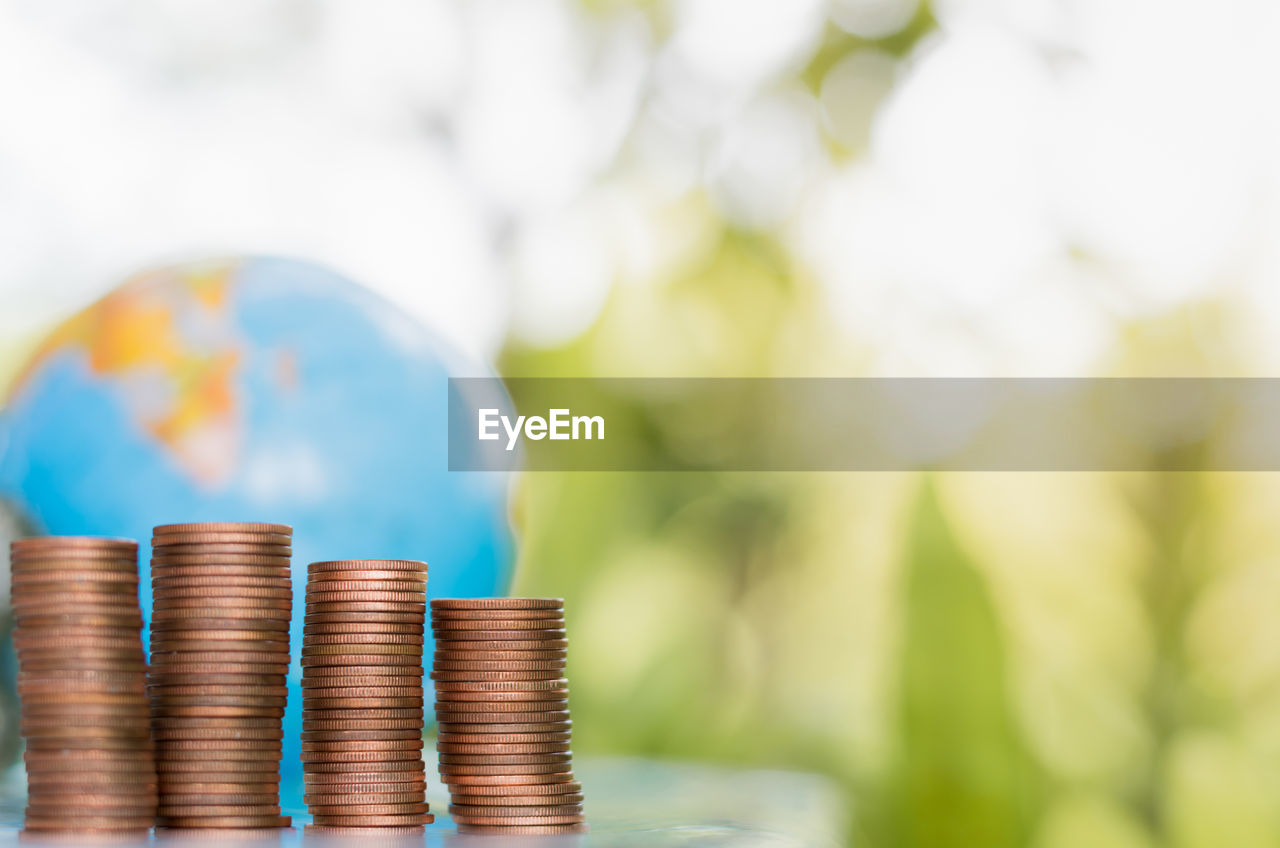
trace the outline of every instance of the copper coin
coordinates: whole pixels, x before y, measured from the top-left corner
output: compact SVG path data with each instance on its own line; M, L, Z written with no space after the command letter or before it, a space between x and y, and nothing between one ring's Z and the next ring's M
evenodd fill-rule
M366 709L380 709L411 708L416 704L422 704L422 698L406 697L376 698L337 698L309 699L304 697L303 706L305 710L359 709L362 713Z
M526 817L508 816L476 816L456 814L452 816L453 820L460 825L528 826L535 825L555 825L581 823L586 819L582 813L547 816L530 816Z
M421 675L379 675L363 673L347 676L304 677L301 683L303 689L354 688L383 687L409 687L421 689L423 681Z
M564 605L564 598L442 598L431 600L432 609L449 610L504 609L509 610L532 609L561 609Z
M292 558L292 548L288 546L228 544L189 545L175 544L153 548L153 560L171 561L177 558L196 556L223 556Z
M29 550L68 549L104 549L124 551L136 550L138 545L135 540L118 537L51 535L26 537L10 541L10 549L14 552L24 552Z
M421 632L415 633L358 633L316 634L307 631L304 635L303 647L344 646L368 644L383 645L406 645L423 646L424 638Z
M145 815L129 817L91 816L82 816L78 815L68 818L56 815L47 817L28 815L24 818L23 826L26 831L73 832L78 834L88 831L146 831L152 826L153 820L151 816Z
M364 613L390 614L397 613L423 616L423 602L369 601L365 602L355 601L327 602L318 603L307 600L305 610L306 616L321 615Z
M484 713L550 711L560 711L569 709L567 700L523 701L496 701L492 702L478 701L448 701L437 699L436 708L442 711L456 713L473 712Z
M232 785L230 789L219 792L189 792L189 787L183 787L182 793L166 792L161 812L182 812L182 808L200 807L202 813L221 812L223 807L262 807L267 808L279 806L278 789L274 784L267 792L246 792Z
M252 620L271 619L288 622L292 619L291 609L287 606L282 608L238 607L221 604L208 612L215 612L223 618ZM153 625L187 618L195 607L176 607L170 608L166 605L176 602L169 601L164 607L154 606L152 616Z
M286 632L290 629L288 620L283 621L273 620L257 620L242 618L176 618L170 621L152 621L152 630L153 639L156 632L171 633L213 633L225 630L245 630L269 632ZM280 638L272 635L273 639Z
M167 798L162 800L157 811L158 816L168 817L188 815L207 816L280 816L280 807L273 803L249 804L222 804L206 803L198 804L201 810L193 811L190 807L169 803Z
M147 688L152 696L191 696L208 695L215 696L238 695L280 697L287 693L287 686L283 684L207 684L202 681L188 683L176 684L153 683Z
M251 522L188 522L157 525L153 529L154 535L193 533L219 533L223 532L242 533L266 533L286 535L292 536L293 529L290 525L282 524Z
M48 651L60 650L65 651L85 649L108 650L119 650L129 652L142 650L142 643L139 633L124 636L64 634L53 635L49 634L35 635L20 630L14 634L15 647L19 650L37 651L42 649Z
M454 782L454 777L523 775L560 773L566 771L570 765L569 762L530 764L511 764L503 763L491 765L441 764L438 769L444 782Z
M118 591L127 591L138 585L139 579L136 571L108 569L78 569L71 565L59 563L56 568L34 568L22 569L20 560L17 567L12 569L11 584L14 588L45 584L65 585L72 587L83 585L90 587L101 587Z
M515 766L539 764L566 763L571 761L571 752L566 749L559 752L531 754L502 753L480 754L442 753L438 755L438 762L442 769L453 766L500 766L511 765Z
M229 706L252 707L286 707L286 696L251 696L230 692L223 695L208 695L174 696L159 694L152 694L151 699L152 708L162 708L170 706Z
M167 705L162 707L152 709L152 716L176 717L180 716L197 717L282 717L284 713L284 707L198 705L187 706Z
M57 659L22 659L20 666L24 672L48 672L97 669L109 666L114 669L132 671L142 674L146 669L146 664L140 657L136 660L128 660L121 658L108 659L89 657L61 657Z
M167 637L163 641L151 640L151 654L193 653L197 654L217 652L250 653L265 653L272 656L272 660L279 659L278 654L285 654L284 659L288 659L290 647L288 642L262 639L252 639L244 641L195 640Z
M153 653L152 662L155 667L161 669L174 664L223 663L265 664L279 663L285 666L285 671L279 673L286 673L289 656L288 652L278 651L237 651L228 650L224 651Z
M327 741L301 742L301 750L305 753L340 753L421 751L424 747L424 740L420 737L409 739L392 739L372 740L350 739Z
M165 531L153 534L151 542L153 546L173 543L204 544L230 543L291 545L293 536L288 533L236 530L226 530L224 531Z
M355 772L326 774L309 772L304 774L305 791L324 793L349 792L402 792L422 790L426 786L425 770L418 772Z
M311 807L311 812L323 814L332 812L325 808L338 807L405 805L416 805L425 808L426 803L423 790L402 792L370 793L351 792L345 785L342 792L331 794L310 793L304 795L304 802ZM366 809L359 812L367 813L376 811ZM410 809L402 812L412 812Z
M303 720L302 727L304 732L316 732L345 730L358 731L391 730L414 730L421 733L424 727L424 721L420 719L357 719L335 720Z
M32 630L48 628L59 629L65 627L120 629L132 631L140 631L142 622L141 614L138 610L121 615L75 614L62 613L58 614L24 616L21 621L21 626Z
M566 784L577 785L572 772L566 769L562 771L518 774L511 773L486 775L476 774L450 774L442 776L442 780L451 787L456 786L468 787L466 791L472 791L469 787L491 787L536 786Z
M302 742L313 742L355 740L407 740L422 741L422 734L420 730L409 729L407 730L375 730L304 731L301 736Z
M263 772L278 771L281 757L281 750L266 750L229 749L204 751L186 750L173 751L158 750L156 754L156 768L163 786L166 771L161 768L162 764L166 766L181 762L191 764L209 761L213 759L220 761L240 761L256 764L256 771Z
M157 758L155 764L156 773L197 773L211 775L234 774L249 774L254 775L243 780L260 781L277 778L279 769L278 761L270 759L249 759L238 756L223 757L214 752L201 752L201 757L175 759ZM213 782L235 782L230 780L221 778Z
M394 579L394 573L386 573L383 579L354 580L345 578L345 573L335 573L328 576L334 579L317 580L313 575L309 577L306 590L309 594L328 594L335 593L388 595L387 599L398 600L407 594L414 599L423 598L425 604L426 582L416 580L402 580Z
M530 755L569 752L571 748L571 743L564 741L554 742L530 742L508 743L490 742L478 744L468 743L438 742L436 746L438 753L442 755L474 755L486 757L512 755Z
M432 671L429 676L433 681L446 682L486 682L556 680L563 679L563 668L543 671Z
M168 740L157 740L157 751L168 753L183 751L216 751L221 752L244 751L258 751L265 753L280 750L280 743L266 740L254 739L172 739Z
M337 622L324 624L308 622L304 632L306 637L320 638L332 635L337 636L349 634L398 634L423 638L423 627L419 624L373 620L369 621Z
M461 646L449 643L474 641L479 642L525 642L539 643L529 647L533 649L541 649L545 646L565 641L567 636L565 629L529 630L449 630L433 628L433 637L438 644L445 645L452 649L466 649Z
M425 775L425 765L420 756L403 760L386 760L367 762L354 762L318 761L305 765L305 771L311 776L326 774L335 776L353 774L367 775L372 774L389 774L388 780L402 780L408 775Z
M434 816L428 813L421 814L381 815L313 815L313 823L318 826L329 827L361 827L423 825L434 822Z
M207 662L203 663L177 662L169 663L161 667L152 666L151 679L156 680L168 675L174 676L192 674L199 676L210 675L278 675L287 674L289 665L282 663L268 664L228 661L224 662Z
M437 734L437 744L466 745L522 744L553 743L569 743L571 734L567 732L517 733L462 733L446 732Z
M21 725L26 736L35 736L47 740L68 736L79 738L95 738L116 737L120 738L149 736L150 730L144 711L138 710L138 715L125 718L94 717L92 721L78 721L72 716L59 716L54 720L34 721L26 716L21 717Z
M39 736L26 738L26 749L31 752L48 751L66 751L90 749L104 751L133 751L150 750L150 739L137 736L105 736L100 733L91 738L80 736L54 738Z
M201 674L193 682L202 685L219 685L223 684L237 686L249 685L258 686L267 686L284 685L288 677L285 673L264 674L222 673L220 674ZM153 668L148 678L151 685L191 685L194 679L189 675L177 675L167 674Z
M531 701L562 701L568 698L568 689L552 689L537 691L511 691L485 692L444 690L437 686L436 700L447 705L451 709L471 709L464 704L478 702L495 705L506 703L514 704ZM520 707L511 707L511 709L534 709L537 705Z
M421 658L424 647L420 644L402 644L364 643L356 646L349 644L311 645L303 645L302 656L359 655L383 654L388 655L403 655Z
M500 803L523 804L526 798L537 801L548 796L581 795L582 787L580 783L572 781L557 783L549 783L518 785L488 785L466 786L451 794L452 799L460 803L480 804Z
M228 608L261 610L290 610L293 602L288 598L262 597L241 597L207 592L197 597L157 597L153 598L153 609L178 610L197 609L203 611L215 612L220 616L228 617L224 611Z
M156 827L201 829L208 828L266 828L289 827L292 819L288 816L156 816Z
M549 721L544 724L461 724L451 721L442 721L439 725L440 734L470 734L491 735L495 733L547 733L570 734L573 729L573 721Z
M287 589L247 586L221 585L215 589L201 586L186 588L158 588L153 591L153 602L176 601L195 599L212 599L221 603L234 603L239 604L243 601L272 600L286 602L292 599L292 589Z
M325 689L311 689L305 690L304 697L309 700L315 699L352 698L371 698L375 699L392 698L412 698L422 702L425 693L421 687L337 687Z
M383 591L407 591L421 594L425 591L426 581L420 577L411 573L403 573L380 571L350 571L346 572L317 572L308 575L308 585L324 591L360 591L364 590Z
M266 569L269 574L291 574L291 556L285 555L257 553L253 554L206 553L163 553L152 557L150 561L152 575L162 572L166 574L174 574L186 569L197 568L201 573L216 574L248 568Z
M580 802L573 802L533 804L513 804L508 806L492 805L463 805L454 801L447 810L453 817L517 817L575 816L582 814L582 806Z
M437 663L460 662L506 662L555 661L563 664L567 657L567 650L492 651L470 651L442 650L437 646L432 659Z
M433 609L432 629L438 631L563 631L563 623L554 619L501 619L497 620L477 619L443 619L435 618Z
M495 661L479 660L458 662L436 660L433 664L432 669L439 672L502 671L518 672L537 671L551 671L556 672L558 676L562 676L566 664L564 659L559 660Z
M566 825L512 826L499 827L478 825L459 824L457 829L460 834L478 834L506 836L540 836L553 835L580 834L590 832L588 827L584 822Z
M415 654L397 654L352 653L348 654L303 655L301 659L303 669L313 666L414 666L421 667L421 658Z
M428 569L427 563L419 561L403 560L341 560L337 561L324 561L309 563L308 572L343 571L357 569L405 572L421 574L425 577Z
M308 585L306 592L307 604L314 604L364 602L380 602L422 604L425 611L425 584L417 591L381 591L367 590L341 591L329 590L324 584L316 585Z
M563 610L445 610L432 607L432 620L441 623L456 621L481 621L496 622L517 621L522 622L529 621L564 622ZM494 626L490 629L500 629Z
M415 708L401 708L361 709L358 714L360 719L365 720L392 719L423 719L423 710L420 706ZM321 710L314 709L304 710L304 720L326 721L347 719L352 717L351 711L344 708Z
M153 737L158 743L177 740L260 740L279 741L283 739L283 730L279 728L183 728L181 729L153 729Z
M398 826L364 827L360 826L346 827L331 827L308 824L305 828L305 832L328 836L375 836L379 837L409 835L421 835L424 831L424 827L420 825L414 826ZM430 818L434 821L434 817Z
M365 804L345 804L333 806L310 804L309 808L313 816L394 816L417 815L427 813L430 807L420 798L416 803L412 802L379 804L375 803Z
M206 591L216 590L225 587L248 588L263 588L292 591L292 581L290 577L258 574L221 574L200 576L155 576L152 580L153 591L204 589Z
M304 619L304 624L309 627L315 624L358 623L415 624L421 626L426 616L421 612L407 612L351 610L341 611L313 612L308 610Z
M309 768L308 763L325 763L366 764L393 761L421 761L422 754L420 749L358 751L302 751L301 758L305 768Z
M410 677L417 678L420 686L425 672L420 663L413 664L380 664L375 666L311 665L304 669L304 680L313 680L312 686L340 685L342 681L354 677ZM325 678L338 678L338 683L322 683Z
M499 713L490 715L478 714L450 714L437 711L437 720L442 731L451 732L483 732L487 729L491 732L558 732L571 728L571 722L567 711L551 713ZM513 728L517 727L524 728L518 731Z
M542 691L552 690L567 689L568 681L563 678L549 680L499 681L437 681L435 687L438 692L452 691L467 692Z

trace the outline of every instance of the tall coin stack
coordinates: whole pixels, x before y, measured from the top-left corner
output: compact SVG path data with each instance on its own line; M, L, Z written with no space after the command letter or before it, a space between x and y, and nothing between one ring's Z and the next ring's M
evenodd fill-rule
M305 779L305 799L314 820L310 830L332 833L357 832L376 827L380 833L415 833L434 820L425 798L425 766L422 758L424 717L423 654L427 567L424 562L389 560L350 560L314 563L309 566L303 652L303 720L302 755Z
M431 602L435 651L432 675L435 688L440 773L452 796L449 811L461 833L545 834L585 832L581 785L574 780L571 764L568 686L564 677L567 645L562 599L438 599Z
M292 601L290 570L292 530L287 525L247 523L199 523L158 526L153 533L151 571L153 594L150 691L159 786L158 826L179 829L229 828L248 829L288 827L292 821L279 807L279 768L282 749L282 720L287 697L286 676L290 662L289 631Z
M18 688L28 784L25 830L34 833L108 832L145 834L155 821L156 782L145 687L146 666L141 637L142 620L138 600L137 544L131 541L89 538L50 537L15 541L11 545L11 598L15 621L14 640L19 662Z

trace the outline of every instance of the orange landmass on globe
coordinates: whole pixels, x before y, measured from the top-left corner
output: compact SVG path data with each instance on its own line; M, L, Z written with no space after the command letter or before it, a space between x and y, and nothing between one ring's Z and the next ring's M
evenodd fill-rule
M228 293L238 265L232 261L192 269L156 271L136 277L61 325L45 340L12 385L11 400L51 357L75 348L82 351L93 375L118 381L131 377L158 378L165 388L158 404L153 392L135 396L130 406L141 427L158 440L198 482L215 485L231 473L238 446L237 405L233 379L242 357L236 346L224 343L213 349L194 349L177 326L177 314L194 306L221 319L229 339Z

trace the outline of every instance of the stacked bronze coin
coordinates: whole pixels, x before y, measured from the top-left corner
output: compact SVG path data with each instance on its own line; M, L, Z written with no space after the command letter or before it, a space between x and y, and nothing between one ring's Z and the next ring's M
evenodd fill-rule
M131 541L91 538L49 537L15 541L11 545L11 600L15 619L14 640L19 662L18 688L28 785L25 831L50 834L93 831L144 834L153 825L156 807L156 782L145 687L146 666L141 637L142 620L138 600L137 544Z
M567 648L562 599L438 599L431 602L435 651L432 678L435 685L439 770L451 793L450 813L462 833L543 834L585 832L581 786L572 775L567 681L564 677Z
M199 523L157 526L152 541L153 620L151 627L151 669L149 686L160 793L157 826L178 829L232 828L247 829L288 827L291 818L281 815L279 803L279 767L282 750L282 720L286 703L286 676L290 662L289 630L292 604L290 569L292 530L286 525L250 523Z
M423 761L423 654L427 567L424 562L391 560L351 560L313 563L309 566L303 652L303 719L302 756L305 779L305 799L314 820L309 830L331 833L349 832L412 833L434 820L425 798L425 767Z

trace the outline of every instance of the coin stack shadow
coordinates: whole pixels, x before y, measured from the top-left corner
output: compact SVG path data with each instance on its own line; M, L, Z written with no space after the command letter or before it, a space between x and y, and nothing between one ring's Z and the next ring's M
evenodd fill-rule
M133 541L71 537L48 537L11 542L11 597L15 626L13 638L19 661L18 688L28 787L25 830L34 833L104 832L145 834L155 821L156 780L146 698L146 665L141 638L142 620L138 600L138 545Z
M289 827L291 820L279 807L279 770L283 739L282 722L287 695L286 676L290 662L289 631L292 602L290 568L292 529L286 525L247 523L200 523L156 526L152 541L151 575L153 591L150 692L159 786L158 826L173 829L249 829Z
M425 798L425 766L422 758L424 718L423 653L427 566L424 562L389 560L350 560L314 563L309 566L303 652L303 719L302 756L305 782L304 799L314 820L308 831L332 833L354 832L417 833L434 820Z
M450 792L449 812L461 832L524 835L585 832L581 786L572 775L567 681L564 677L567 648L562 599L482 598L478 599L436 599L431 602L435 651L432 675L435 687L438 734L439 771Z

